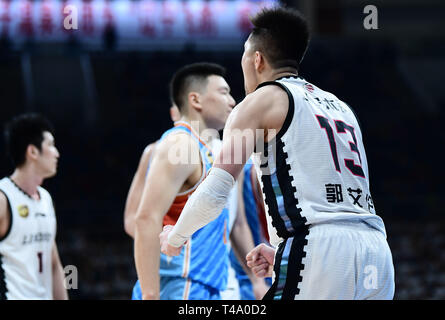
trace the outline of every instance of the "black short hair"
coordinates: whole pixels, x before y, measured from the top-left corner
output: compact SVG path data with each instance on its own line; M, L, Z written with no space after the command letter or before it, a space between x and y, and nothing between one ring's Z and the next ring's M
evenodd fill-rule
M26 162L26 150L29 145L34 145L41 151L42 143L44 138L43 133L47 131L54 135L54 130L52 125L48 119L37 113L27 113L15 117L8 123L6 124L4 134L6 149L9 156L15 168L16 167L20 167Z
M197 84L205 88L207 84L208 76L215 75L224 77L226 72L225 68L218 64L206 62L200 62L186 65L181 68L174 74L170 83L170 96L173 103L177 105L182 112L187 104L187 94L193 89L192 86Z
M292 67L298 70L308 46L310 37L308 23L301 13L295 9L282 7L264 8L252 18L251 21L254 27L251 33L251 38L254 44L254 49L263 52L268 61L273 68Z

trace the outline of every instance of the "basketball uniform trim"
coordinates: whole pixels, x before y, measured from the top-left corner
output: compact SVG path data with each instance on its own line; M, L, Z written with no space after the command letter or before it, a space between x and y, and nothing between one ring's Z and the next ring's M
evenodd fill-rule
M292 185L293 178L289 173L291 169L289 164L287 164L286 159L288 158L288 154L284 150L285 146L283 140L277 140L276 157L277 173L277 177L280 189L281 190L284 204L285 213L289 218L292 226L293 232L292 236L300 233L306 231L307 227L306 225L307 219L301 215L302 209L298 207L299 202L297 197L295 195L297 191L295 186Z
M256 206L256 210L258 214L259 224L261 228L263 234L266 238L268 242L269 240L267 226L267 222L265 210L262 198L260 198L259 192L263 192L259 189L261 189L257 181L257 177L255 169L253 165L252 165L249 170L250 182L252 186L252 189Z
M3 257L0 253L0 300L7 300L7 295L6 297L7 290L5 278L5 275L3 267Z
M298 284L303 280L301 272L304 268L304 264L302 262L303 258L306 257L306 253L304 249L308 242L305 238L309 233L308 228L306 232L294 237L291 246L289 257L289 259L285 285L283 291L282 300L294 300L296 295L299 293L300 289L298 288Z
M15 183L15 182L11 177L7 177L12 184L22 193L27 197L32 200L35 201L37 200L35 199L25 191L19 186ZM37 191L39 195L40 200L41 198L41 196L39 191Z
M3 192L0 188L0 192L1 192L5 195L8 205L9 211L8 209L9 219L9 225L7 230L4 236L2 237L0 237L0 242L7 238L8 234L9 235L12 228L13 218L11 203L9 200L9 199L5 192Z
M274 192L272 183L270 175L264 175L261 177L263 184L263 190L265 197L265 202L269 208L268 213L272 218L272 224L277 231L278 236L282 238L287 238L292 235L290 231L288 231L282 218L280 217L277 200Z

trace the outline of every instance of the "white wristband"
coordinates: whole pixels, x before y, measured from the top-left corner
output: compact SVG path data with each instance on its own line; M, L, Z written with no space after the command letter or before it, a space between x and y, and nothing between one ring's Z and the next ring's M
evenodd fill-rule
M218 217L224 208L231 190L235 183L235 180L231 174L224 170L219 168L212 168L209 174L199 186L188 200L175 226L169 234L168 239L168 243L175 247L181 247L190 238L193 233Z

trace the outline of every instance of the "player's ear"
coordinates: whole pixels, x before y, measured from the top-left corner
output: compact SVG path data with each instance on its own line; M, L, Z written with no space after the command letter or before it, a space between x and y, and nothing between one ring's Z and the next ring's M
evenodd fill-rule
M188 95L188 103L190 107L198 111L201 111L202 109L200 95L198 92L190 92Z
M264 70L265 64L265 59L263 53L259 51L255 51L255 56L254 61L255 69L260 73Z
M38 148L35 145L31 144L27 146L26 153L26 159L33 159L33 160L37 159L37 158L39 154L40 153Z

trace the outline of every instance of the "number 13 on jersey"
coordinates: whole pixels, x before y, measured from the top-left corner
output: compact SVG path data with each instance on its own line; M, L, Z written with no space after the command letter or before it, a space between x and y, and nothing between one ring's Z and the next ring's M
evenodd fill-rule
M324 117L320 115L315 115L318 121L321 128L325 130L330 146L331 152L333 159L335 168L340 174L341 172L340 164L339 162L336 141L334 135L334 130L333 130L328 118ZM353 141L349 141L348 140L351 152L355 152L358 156L361 165L361 156L357 144L357 140L355 134L355 130L353 126L349 125L344 122L340 120L334 120L335 127L338 134L346 134L348 131L352 137ZM344 161L346 167L353 175L365 178L364 172L361 166L355 163L354 159L345 158Z

